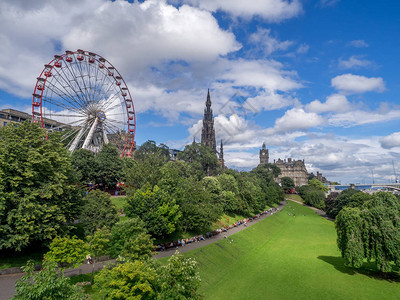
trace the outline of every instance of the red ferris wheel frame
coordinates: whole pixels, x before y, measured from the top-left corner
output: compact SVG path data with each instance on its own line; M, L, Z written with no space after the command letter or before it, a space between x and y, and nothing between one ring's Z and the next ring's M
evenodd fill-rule
M44 92L48 79L53 76L53 72L58 69L62 68L63 64L69 64L73 62L78 63L86 64L90 66L94 66L107 72L107 75L115 81L115 85L119 88L120 94L123 98L123 103L126 109L127 123L125 124L127 129L125 144L121 156L125 156L130 157L135 145L136 116L131 95L125 81L119 72L111 63L101 56L94 53L79 49L73 52L68 50L62 55L55 55L53 60L45 65L37 80L34 90L32 101L32 117L34 122L40 123L43 128L45 128L45 118L42 110L44 98Z

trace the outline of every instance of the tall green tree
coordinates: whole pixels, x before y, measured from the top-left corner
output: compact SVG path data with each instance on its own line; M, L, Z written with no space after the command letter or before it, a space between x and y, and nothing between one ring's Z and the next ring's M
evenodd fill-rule
M216 154L208 147L200 143L193 142L192 144L185 146L184 151L178 154L178 158L181 159L190 164L193 174L196 175L200 179L205 176L216 175L221 173L221 169L219 161Z
M126 186L127 184L129 194L133 194L138 189L145 187L153 187L162 178L161 167L169 161L170 157L168 147L162 144L158 146L154 141L147 141L134 153L134 161L129 168L126 169L125 174Z
M35 241L48 242L56 236L61 235L68 230L68 226L80 212L82 194L77 185L78 179L72 167L70 154L59 141L59 137L55 134L51 135L46 139L44 130L34 123L24 122L17 127L13 126L5 126L0 131L0 249L13 249L18 251Z
M400 268L400 200L391 193L380 192L372 196L372 199L364 203L358 207L344 207L337 216L335 222L337 233L337 243L342 255L345 259L347 265L358 268L362 265L364 259L375 262L377 269L383 272L390 272L397 268Z
M282 177L281 179L281 183L282 189L286 191L290 191L290 190L294 189L295 185L295 184L292 178L290 177Z
M95 155L95 166L97 167L96 174L96 181L103 189L110 188L115 188L117 183L122 179L123 175L123 161L120 157L118 150L115 145L110 143L103 146L97 155Z
M121 256L125 258L136 259L146 259L151 257L151 253L154 248L152 240L149 235L148 235L143 222L138 218L131 218L126 220L121 221L114 225L111 230L110 241L110 252L113 257Z
M108 193L103 192L99 190L93 190L84 197L82 210L80 214L79 219L84 229L85 235L92 235L96 230L101 228L105 226L110 229L113 225L119 221L117 210L115 206L112 202Z
M72 154L72 163L75 170L80 178L80 181L86 184L95 183L96 177L96 172L100 169L97 165L97 161L95 158L95 154L91 151L81 148L76 150Z
M180 212L179 205L177 205L175 199L169 194L161 188L156 185L153 189L144 189L137 190L133 196L128 198L127 205L124 210L129 217L138 217L145 222L144 223L149 233L154 237L159 239L167 236L173 233L177 230L182 213Z

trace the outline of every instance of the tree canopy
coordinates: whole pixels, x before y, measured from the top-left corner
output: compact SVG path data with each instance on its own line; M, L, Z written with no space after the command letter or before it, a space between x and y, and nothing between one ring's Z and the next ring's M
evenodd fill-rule
M389 272L400 267L400 200L391 193L380 192L373 195L370 200L354 207L344 207L337 216L335 222L337 233L337 243L342 255L345 259L347 265L358 268L362 266L364 259L375 262L377 269L383 272Z
M44 130L34 123L24 122L15 127L10 125L3 127L0 131L0 249L13 249L18 251L36 241L44 242L49 241L68 230L67 225L71 223L80 210L82 196L77 184L78 180L72 167L69 153L60 142L57 135L50 135L46 140Z

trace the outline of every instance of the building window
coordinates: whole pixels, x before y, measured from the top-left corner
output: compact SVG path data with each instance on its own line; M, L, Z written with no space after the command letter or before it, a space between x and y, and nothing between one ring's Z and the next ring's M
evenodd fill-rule
M3 126L6 126L7 124L8 123L4 121L3 124Z

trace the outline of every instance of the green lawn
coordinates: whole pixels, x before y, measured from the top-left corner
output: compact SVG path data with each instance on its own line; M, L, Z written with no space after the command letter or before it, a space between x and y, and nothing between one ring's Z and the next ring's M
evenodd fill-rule
M336 234L333 222L324 219L308 208L289 201L288 206L278 213L232 236L233 243L226 239L218 242L186 253L185 256L194 257L199 263L202 281L201 292L207 299L357 299L399 299L400 287L400 275L395 273L390 279L384 279L366 267L356 272L345 266L336 245Z
M118 209L124 210L123 209L127 202L127 198L123 196L116 197L112 196L111 199L112 202L116 207Z
M300 195L294 194L286 194L285 197L286 199L293 200L301 202L304 202L304 200L302 199Z

